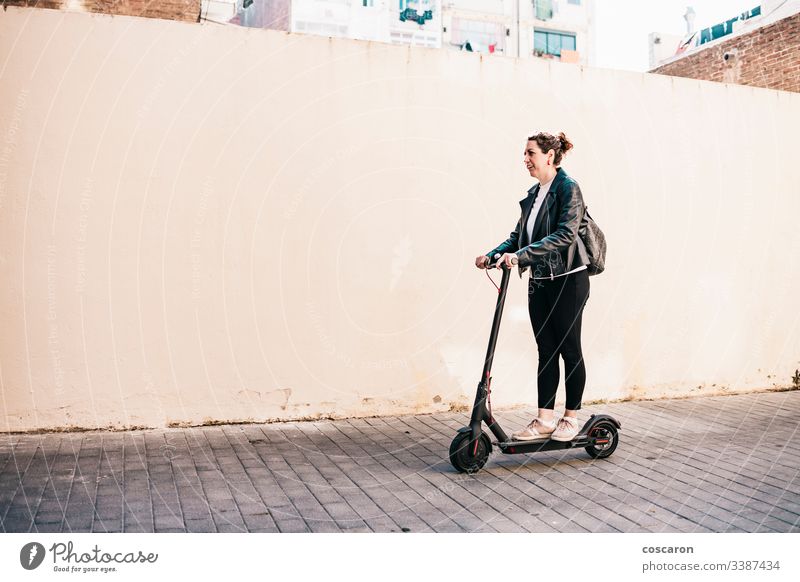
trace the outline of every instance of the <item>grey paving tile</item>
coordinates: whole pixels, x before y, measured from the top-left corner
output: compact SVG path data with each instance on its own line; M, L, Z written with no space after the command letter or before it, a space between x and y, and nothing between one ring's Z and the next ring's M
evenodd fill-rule
M534 455L493 455L483 470L472 476L459 475L450 465L446 452L456 430L468 422L468 415L460 413L143 431L32 435L0 435L0 531L255 532L525 531L530 532L800 532L800 445L796 444L800 391L684 399L613 403L581 410L581 421L594 411L611 413L623 422L621 446L610 459L594 461L581 450L556 451ZM494 412L508 432L525 425L534 409L519 408Z

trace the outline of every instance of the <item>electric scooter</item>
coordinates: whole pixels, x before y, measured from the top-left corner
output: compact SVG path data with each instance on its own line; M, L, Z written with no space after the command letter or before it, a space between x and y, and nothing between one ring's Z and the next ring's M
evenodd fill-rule
M498 289L498 297L483 372L478 386L469 425L459 429L449 448L449 457L452 464L459 472L474 473L480 470L488 460L494 443L505 454L533 453L538 452L583 447L592 458L597 459L605 458L611 455L618 446L621 423L607 414L593 414L571 441L556 441L547 437L530 441L513 441L502 429L492 414L490 398L492 379L490 375L497 338L510 277L510 268L503 266L501 283ZM493 442L482 428L483 421L498 440ZM487 268L495 266L500 255L495 255Z

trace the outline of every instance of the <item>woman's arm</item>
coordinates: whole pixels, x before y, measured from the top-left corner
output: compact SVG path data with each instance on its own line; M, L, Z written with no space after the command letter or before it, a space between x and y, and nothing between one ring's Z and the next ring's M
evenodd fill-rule
M569 247L578 237L578 231L583 217L584 207L581 190L576 181L570 180L561 186L556 194L560 212L556 230L547 236L517 251L520 266L524 267L533 264L537 257L544 256L551 252Z
M490 259L496 254L503 254L509 252L516 252L519 248L519 220L515 228L510 234L508 239L489 252L486 256L490 257Z

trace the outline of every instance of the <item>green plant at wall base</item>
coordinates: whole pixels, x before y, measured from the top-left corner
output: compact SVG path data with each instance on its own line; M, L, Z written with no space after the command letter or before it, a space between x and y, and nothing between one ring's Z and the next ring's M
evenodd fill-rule
M792 380L793 380L793 387L797 389L800 389L800 370L796 369L795 373Z

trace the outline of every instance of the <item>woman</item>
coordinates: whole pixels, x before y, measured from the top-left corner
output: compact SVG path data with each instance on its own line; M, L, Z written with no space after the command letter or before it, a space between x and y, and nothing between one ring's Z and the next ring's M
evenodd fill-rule
M511 268L513 258L518 259L520 277L526 269L530 275L528 293L529 313L538 349L538 416L523 429L511 435L517 440L532 440L549 437L559 441L571 441L579 431L577 412L580 408L586 377L581 347L581 322L583 310L589 296L588 255L578 232L586 212L579 186L560 166L563 155L574 146L562 132L557 137L547 133L538 133L528 138L524 161L530 175L538 180L521 203L521 218L507 240L485 255L477 257L475 263L478 268L487 268L490 258L499 253L498 267ZM564 416L556 422L554 416L555 397L559 379L559 355L565 362L566 403Z

